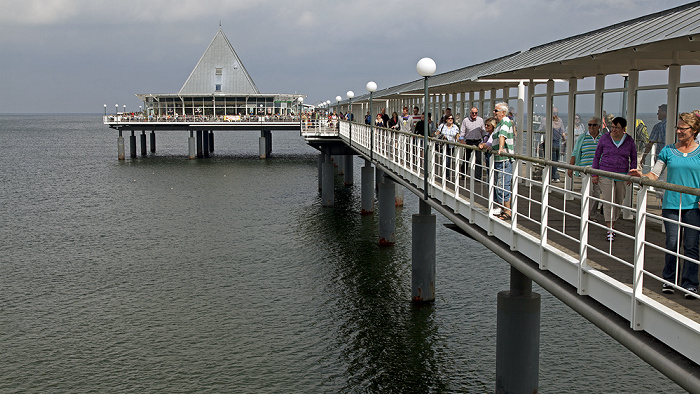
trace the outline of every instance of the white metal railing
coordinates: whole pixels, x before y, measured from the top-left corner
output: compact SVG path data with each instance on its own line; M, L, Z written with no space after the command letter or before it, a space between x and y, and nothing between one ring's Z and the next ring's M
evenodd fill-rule
M681 228L699 228L661 217L658 203L653 207L649 202L655 193L648 193L650 186L700 196L700 190L595 170L537 158L514 155L511 206L513 218L509 221L498 219L493 213L494 209L506 207L494 201L494 195L499 188L495 181L498 174L492 160L477 166L474 153L468 162L464 160L466 150L474 148L429 137L427 147L429 196L435 199L493 235L539 264L541 269L551 271L575 287L580 295L588 295L630 321L631 329L646 331L694 361L700 363L700 324L694 312L661 295L662 283L672 285L675 291L693 298L698 296L682 288L677 281L667 281L662 278L658 259L668 252L685 260L681 250L667 251L659 223L675 223ZM419 188L423 188L423 136L403 132L342 121L339 130L340 137L356 150L393 171ZM616 205L623 210L633 210L634 224L620 220L615 232L615 242L606 240L607 228L604 221L589 220L589 206L601 203L611 204L605 199L591 196L593 173L632 183L633 206ZM581 171L581 186L576 190L566 190L563 185L550 183L552 166ZM541 178L527 176L526 163L541 167ZM680 258L675 271L679 278L683 263ZM688 263L699 265L700 261L687 259ZM655 225L653 235L647 230ZM573 196L573 200L563 196Z
M283 122L292 123L300 121L299 116L274 115L264 116L247 115L207 116L178 115L158 116L150 116L123 114L115 115L103 115L103 124L126 123L169 123L173 122L180 123L209 123L224 122L228 123L233 122Z

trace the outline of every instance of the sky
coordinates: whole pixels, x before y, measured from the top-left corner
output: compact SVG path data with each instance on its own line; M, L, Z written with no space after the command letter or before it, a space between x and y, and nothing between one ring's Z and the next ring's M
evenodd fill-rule
M102 113L104 103L113 112L115 104L134 110L141 103L135 93L177 93L221 26L261 93L298 93L308 95L304 102L312 104L342 96L350 89L361 96L368 81L375 81L380 89L419 79L415 65L421 57L431 57L437 64L437 73L446 72L687 3L679 0L654 1L650 0L522 0L468 1L360 0L356 1L308 0L281 1L271 0L151 0L147 1L51 0L0 0L3 10L0 14L0 113Z

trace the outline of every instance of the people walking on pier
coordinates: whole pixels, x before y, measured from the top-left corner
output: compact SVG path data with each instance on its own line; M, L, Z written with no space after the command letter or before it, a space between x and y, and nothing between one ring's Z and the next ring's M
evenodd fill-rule
M411 132L411 125L410 123L411 119L409 114L409 110L407 106L405 106L402 111L403 112L402 114L400 126L400 131L408 133Z
M507 117L508 107L507 103L502 102L495 105L494 115L498 121L498 125L493 134L494 143L498 142L498 153L493 155L496 180L496 188L495 193L496 201L499 205L503 205L502 212L496 217L507 221L511 219L511 190L512 166L513 158L503 155L504 153L515 154L514 143L513 124L511 120Z
M611 122L610 133L601 135L593 160L592 168L621 174L626 174L637 167L637 151L633 138L626 133L627 120L621 117L616 117ZM609 229L606 236L607 241L614 241L615 233L615 222L619 216L621 210L618 206L622 204L626 194L626 185L624 181L602 176L593 175L592 184L600 184L602 199L613 204L604 204L604 213L606 224Z
M397 112L393 111L391 118L388 120L387 125L390 128L395 130L399 130L400 128L400 121Z
M643 165L648 154L651 152L655 144L656 148L655 153L657 156L665 145L666 137L666 128L667 108L667 104L663 104L658 107L657 114L657 118L660 122L654 125L647 144L640 160L640 164Z
M486 134L483 138L482 142L479 143L478 148L483 149L492 148L493 144L493 133L498 123L495 117L490 117L484 121ZM480 167L476 169L480 172L484 169L488 170L487 171L487 177L489 173L489 163L491 154L487 152L484 155L483 168Z
M477 146L484 141L484 137L488 134L486 130L484 120L478 114L478 108L474 107L470 111L469 116L465 117L461 125L460 131L459 140L467 145ZM465 162L469 163L472 153L473 152L475 156L476 170L475 178L481 180L481 166L482 162L481 157L481 152L477 151L472 151L471 149L465 149Z
M445 118L445 123L439 126L436 132L436 137L451 142L456 142L459 135L459 127L454 124L454 115L450 115ZM452 171L445 170L449 179L453 179L454 169L454 146L447 144L445 149L446 163L446 169L452 169Z
M415 106L414 106L413 110L413 114L410 117L409 126L410 124L410 132L414 132L414 134L416 129L416 125L421 119L421 115L419 112L419 107Z
M601 122L599 118L595 117L591 117L588 121L588 131L577 137L575 143L570 161L570 165L585 166L591 166L593 161L599 140L601 135L600 130ZM594 182L590 195L595 198L599 198L601 194L600 184ZM596 221L594 217L598 203L590 203L588 219ZM573 179L574 174L573 170L569 169L566 174Z
M560 159L561 146L566 143L566 134L564 125L562 120L558 115L558 109L555 107L552 108L552 138L550 142L552 145L552 153L551 160L555 161L559 161ZM558 172L558 168L553 166L551 177L553 182L560 182L560 177ZM541 143L540 156L544 156L546 142ZM540 124L539 131L544 132L546 128L546 121Z
M665 264L662 274L663 280L670 282L662 284L662 292L670 294L674 293L674 285L679 285L687 291L685 298L694 298L698 288L698 244L700 233L696 227L700 227L700 197L693 195L665 190L662 205L662 215L665 219L664 224L666 236L666 248L670 252L665 254ZM649 173L643 174L637 169L632 169L629 174L635 176L645 176L656 181L666 169L668 183L696 188L700 188L700 147L696 141L700 128L700 110L693 113L680 113L676 130L677 142L666 146L659 151L658 159ZM680 246L681 236L685 258L683 262L682 271L679 284L677 273L678 259L676 253L680 253ZM679 222L690 226L679 227Z
M384 121L382 117L382 116L381 112L380 114L377 114L375 122L375 126L380 127L386 127Z

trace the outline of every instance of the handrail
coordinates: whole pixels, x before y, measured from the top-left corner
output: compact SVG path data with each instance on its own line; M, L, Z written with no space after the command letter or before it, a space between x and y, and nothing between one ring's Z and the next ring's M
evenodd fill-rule
M373 135L369 125L352 122L352 136L349 132L351 122L341 121L337 135L359 153L369 158L370 141L374 139L373 163L387 169L419 191L423 188L424 175L428 177L428 195L431 200L437 201L468 222L481 228L539 264L541 270L551 271L574 287L580 295L588 295L628 321L631 329L645 331L700 365L700 323L663 304L660 300L644 293L651 287L660 293L662 283L671 285L677 290L695 298L677 283L664 281L658 268L645 268L646 255L671 253L694 264L700 264L698 260L687 258L677 251L666 251L662 236L647 234L647 223L670 222L657 211L648 208L647 190L652 186L658 191L665 190L700 196L699 189L599 170L541 158L506 153L502 155L513 159L512 221L504 221L495 217L490 210L504 207L493 200L494 192L502 189L493 180L500 174L491 161L489 166L475 164L475 154L466 162L464 153L467 149L489 153L495 151L429 137L424 148L424 136L375 126ZM635 246L621 250L613 250L612 243L602 244L607 227L588 218L590 205L608 201L591 196L592 174L635 184L632 197L637 199L632 206L612 205L620 209L633 211L635 218L630 229L613 229L620 242L629 242ZM552 167L575 170L582 174L580 190L568 190L549 181ZM524 177L519 169L526 163L542 167L542 178ZM616 267L620 274L598 269L595 261L589 258L591 252L603 257L603 263ZM571 196L581 203L579 208L572 208L563 196ZM476 179L476 171L483 171L487 180ZM588 237L596 232L602 236L598 240ZM675 221L680 226L697 228ZM423 174L423 168L428 168L428 174ZM550 197L551 191L558 193ZM428 166L422 161L428 159Z

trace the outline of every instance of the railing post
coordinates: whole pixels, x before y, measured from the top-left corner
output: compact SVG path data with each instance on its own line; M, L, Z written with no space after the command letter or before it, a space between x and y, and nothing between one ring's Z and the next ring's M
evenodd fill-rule
M643 290L645 247L646 219L647 197L648 185L643 185L638 189L637 196L637 206L635 222L635 240L634 259L633 294L631 305L631 314L630 325L633 330L640 331L644 329L642 322L641 314L639 311L637 299L642 296Z
M518 212L518 195L520 172L520 166L521 168L520 160L515 159L513 163L511 186L512 184L511 197L511 216L510 231L511 235L510 250L518 250L517 240L519 238L515 236L515 231L513 231L517 228Z
M589 227L589 220L588 220L590 209L590 193L592 186L592 178L590 175L581 173L582 184L581 195L580 231L578 274L578 280L577 293L581 295L586 295L588 294L586 270L587 264L588 239Z
M545 165L542 170L542 188L541 190L542 194L541 198L542 202L540 224L540 254L539 265L540 269L545 270L548 268L547 260L548 254L544 252L547 245L548 209L549 192L551 175L551 165Z
M476 168L476 157L477 151L473 150L471 152L469 163L469 175L470 179L469 190L470 197L469 195L470 208L469 223L474 223L475 214L476 214L474 207L475 207L475 189L476 185L475 176L476 171L481 171L483 176L483 167ZM485 154L481 161L482 165L485 161Z

